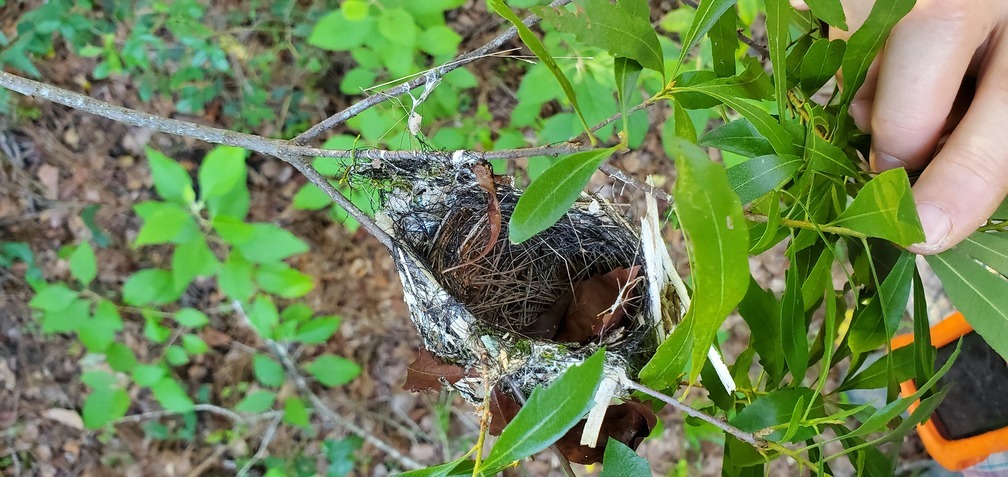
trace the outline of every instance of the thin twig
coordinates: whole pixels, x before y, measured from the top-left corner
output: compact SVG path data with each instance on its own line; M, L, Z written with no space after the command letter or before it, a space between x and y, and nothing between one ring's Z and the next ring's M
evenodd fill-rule
M367 97L351 106L325 119L296 137L292 140L295 144L304 145L313 140L326 131L352 118L366 110L389 99L396 97L436 79L440 78L449 72L484 57L517 35L516 27L511 27L484 45L449 62L423 75L384 91ZM535 15L530 15L523 20L524 24L531 27L539 23L542 19ZM556 0L550 3L550 7L560 7L568 4L573 0Z
M269 417L269 414L263 415L258 415L251 418L243 416L229 409L210 404L195 404L192 410L196 412L204 412L221 416L235 423L246 424L250 421L258 420ZM169 411L154 411L143 413L124 416L115 421L117 423L131 423L140 422L165 417L181 415L179 412Z
M617 167L604 163L598 169L608 175L613 179L624 183L640 191L651 194L657 199L670 204L673 202L673 197L663 190L636 179Z
M217 460L221 457L228 448L226 445L218 445L211 455L204 459L195 467L191 471L186 474L186 477L199 477L203 475L203 473L215 465Z
M264 458L265 458L268 452L268 446L272 441L280 424L282 419L282 415L278 415L273 420L263 436L257 451L243 466L235 475L239 477L244 477L251 470L254 465Z
M753 434L745 432L721 420L693 408L672 397L649 388L636 382L630 381L629 386L630 388L644 393L662 401L676 409L681 411L692 417L705 421L713 425L743 442L745 442L758 449L765 449L769 446L765 440L755 437Z
M298 369L297 365L283 346L271 339L261 337L274 356L281 362L287 376L291 378L299 392L311 402L315 410L321 414L325 420L334 424L356 435L383 452L390 458L396 461L405 468L411 470L419 469L425 466L403 454L396 449L347 419L333 411L327 404L312 391L307 381ZM232 307L246 325L251 327L248 317L240 301L233 300Z

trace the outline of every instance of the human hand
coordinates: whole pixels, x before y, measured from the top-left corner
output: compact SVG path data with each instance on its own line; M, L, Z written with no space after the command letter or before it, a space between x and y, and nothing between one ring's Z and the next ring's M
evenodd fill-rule
M876 172L904 166L910 171L924 170L912 189L927 241L908 248L915 253L934 254L952 247L972 233L990 217L1008 193L1008 69L1008 0L917 0L915 7L895 27L850 106L850 113L859 129L872 133L870 164ZM864 21L876 0L842 0L850 32L831 29L831 37L846 40ZM796 8L805 8L803 0L790 0Z

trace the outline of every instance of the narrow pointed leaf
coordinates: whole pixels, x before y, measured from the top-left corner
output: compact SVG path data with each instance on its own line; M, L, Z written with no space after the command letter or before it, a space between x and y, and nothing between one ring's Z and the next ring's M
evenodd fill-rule
M738 195L742 203L748 203L781 186L793 178L802 164L801 158L791 155L785 156L767 155L754 158L727 169L728 178L732 188Z
M843 30L848 30L846 19L840 0L805 0L806 4L812 12L815 17L825 22L831 26Z
M501 0L487 0L487 5L498 14L510 22L517 30L522 41L550 71L557 80L571 104L593 144L595 139L580 109L575 92L570 82L535 33Z
M574 154L558 161L533 181L519 199L509 223L509 239L514 243L520 243L555 224L567 212L578 197L593 173L619 147L613 147Z
M879 237L906 246L924 241L924 236L910 189L910 184L905 169L898 168L881 173L865 185L848 207L831 225L849 228L872 237Z
M688 314L694 318L693 333L691 380L697 376L705 361L707 351L723 321L744 296L749 284L748 247L748 231L738 196L730 188L726 172L722 166L711 161L702 149L683 140L679 140L671 147L679 176L676 183L675 200L677 214L689 242L694 293Z
M679 59L681 65L689 51L714 25L726 11L737 3L737 0L704 0L699 3L691 25L689 29L681 40L682 52Z
M598 351L581 364L570 368L547 388L536 388L518 413L504 429L484 463L484 467L488 475L495 473L514 462L536 453L550 446L578 422L591 406L593 396L601 381L605 351Z
M940 254L927 256L926 259L940 279L952 302L970 324L985 340L997 352L1008 360L1008 309L1004 305L1004 297L1008 296L1008 279L984 266L958 248L954 248Z
M774 75L775 96L779 113L783 119L783 113L786 109L787 99L786 52L789 41L789 25L792 8L788 0L765 0L766 12L766 22L768 42L768 49Z
M562 31L574 34L578 40L588 45L604 49L613 55L633 59L645 67L664 75L663 54L657 35L649 20L636 16L607 0L575 0L576 12L563 9L544 8L534 9L539 15Z

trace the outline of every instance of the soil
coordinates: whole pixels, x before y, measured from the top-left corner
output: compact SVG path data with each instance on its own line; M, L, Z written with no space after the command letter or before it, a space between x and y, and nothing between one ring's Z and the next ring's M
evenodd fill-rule
M291 265L316 278L317 287L303 300L321 314L336 314L344 318L336 336L326 344L295 350L301 361L325 351L350 358L364 368L360 377L344 387L314 390L331 408L414 460L431 465L453 458L477 441L478 421L470 406L449 395L410 393L402 389L407 364L414 358L419 341L403 302L401 286L385 247L361 230L354 234L322 213L296 211L290 206L293 195L305 181L287 165L267 157L250 158L251 220L276 222L308 242L310 251L293 259ZM229 442L213 442L211 434L232 429L231 421L210 413L198 413L195 422L150 414L161 409L147 392L135 393L127 418L113 427L114 432L85 431L79 413L87 390L78 377L90 365L81 344L69 336L43 336L27 304L32 295L25 281L26 267L21 263L0 271L0 476L196 476L233 475L260 446L271 420L257 421ZM99 274L93 288L114 295L129 274L143 267L167 263L166 250L156 247L130 248L141 221L131 212L134 204L155 197L142 150L146 145L160 150L193 171L209 146L194 140L156 134L41 101L21 99L20 106L37 110L37 118L0 119L0 242L27 242L47 280L68 280L68 263L56 256L60 246L96 239L79 215L90 204L100 205L94 221L110 242L98 250ZM204 387L216 404L232 405L239 399L234 386L252 380L251 350L266 348L229 314L216 314L202 336L212 351L175 370L192 391ZM687 439L681 414L663 411L664 430L640 448L656 475L666 475L686 460L689 475L720 475L721 445L693 434ZM302 455L324 475L323 439L347 437L345 429L319 424L310 433L282 425L263 452L286 460ZM667 186L675 175L654 130L640 150L620 158L614 163L635 178L653 174ZM77 91L94 67L93 61L59 51L38 65L46 82ZM175 116L171 103L139 104L129 78L116 77L92 83L89 94L100 99L160 115ZM750 261L755 278L765 287L781 292L786 262L778 248ZM142 317L127 313L119 340L131 347L141 360L157 356L144 337ZM396 468L382 452L367 444L357 453L359 465L353 475L384 476ZM209 310L220 304L222 298L211 282L197 282L182 299L184 305ZM727 321L726 359L731 363L748 342L748 332L737 315ZM508 475L562 475L552 454L546 452ZM625 204L641 204L639 195L596 174L594 189ZM451 18L458 28L486 36L497 30L479 23L479 15L468 13ZM154 421L176 434L190 432L193 438L151 439L145 428ZM681 236L670 232L666 237L682 272L686 272ZM495 114L505 118L513 104L488 101ZM517 78L505 77L484 84L514 89ZM652 110L652 124L659 125L666 112ZM575 466L579 475L591 475L598 470ZM477 66L473 71L518 71ZM509 98L480 91L475 97ZM332 105L346 104L346 98L333 97ZM255 467L251 475L261 475L263 467Z

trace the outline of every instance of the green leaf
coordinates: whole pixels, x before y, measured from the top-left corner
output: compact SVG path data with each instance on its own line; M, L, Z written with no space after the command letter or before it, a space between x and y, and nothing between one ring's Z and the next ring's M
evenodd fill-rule
M738 195L742 203L749 203L778 188L793 179L803 162L801 158L791 155L785 156L767 155L753 158L727 169L728 180L732 188Z
M557 80L580 120L584 129L593 145L596 141L580 109L575 93L571 84L540 40L502 0L487 0L487 5L498 14L510 22L517 30L522 41L549 70Z
M715 24L726 11L737 3L737 0L704 0L699 3L691 25L689 29L681 40L682 49L679 59L679 66L683 63L689 51Z
M175 247L172 259L172 270L173 280L177 288L187 286L195 278L201 276L213 276L219 271L221 265L212 250L208 247L205 236L200 235Z
M894 335L905 312L909 298L912 281L915 270L915 255L907 252L901 252L900 256L893 268L880 286L877 299L880 307L878 312L870 313L863 316L867 319L856 319L852 321L848 339L851 350L856 353L873 350L885 344Z
M257 353L253 357L253 370L255 378L261 383L266 386L273 387L280 387L283 383L285 379L285 373L282 365L273 359L266 355Z
M310 45L332 51L348 51L363 45L368 38L374 34L375 20L371 17L365 17L355 21L348 20L341 9L332 11L321 17L314 27L307 40Z
M116 332L122 329L122 320L116 307L111 301L101 300L95 307L93 316L81 324L78 331L80 340L91 353L104 353L114 343Z
M934 373L936 357L936 348L932 343L930 325L927 312L926 293L919 271L915 269L913 280L913 313L914 341L912 345L904 348L913 348L913 354L914 374L905 379L912 377L917 382L925 382L931 379ZM897 378L898 382L905 381Z
M204 354L209 351L209 347L205 341L197 335L191 334L185 334L181 336L182 342L182 346L187 353L198 356Z
M837 389L842 392L857 389L873 389L884 388L888 385L890 377L887 359L891 361L896 381L901 382L914 378L914 346L906 346L892 350L887 357L882 356L862 371L847 378Z
M690 358L692 341L692 326L693 318L689 316L676 326L671 334L659 346L654 355L639 373L640 382L649 387L657 389L666 389L677 384Z
M145 150L150 166L155 188L159 196L168 201L186 206L195 200L195 195L191 178L188 173L180 164L148 146Z
M418 41L418 47L425 52L433 56L446 55L451 55L456 53L462 40L461 36L449 27L443 25L439 25L430 28L422 32Z
M650 477L652 474L650 467L646 459L640 456L634 451L621 442L610 437L605 447L603 462L603 468L598 477Z
M251 224L253 235L248 241L237 245L244 257L253 262L260 263L277 261L308 251L307 244L288 231L269 223L257 223Z
M179 325L196 329L200 329L210 324L210 319L203 312L189 308L184 308L175 313L174 319Z
M298 210L320 210L334 203L329 196L317 186L311 183L307 183L299 189L292 200L293 207Z
M450 477L463 476L468 477L473 474L474 461L468 460L466 456L454 461L439 465L406 472L399 474L399 477Z
M95 254L89 242L82 242L75 250L69 259L69 263L71 274L81 282L86 287L97 277L97 266Z
M416 44L417 38L419 34L419 30L413 17L409 12L402 8L384 8L377 20L377 30L384 38L395 44L408 49L412 49Z
M875 2L865 22L851 36L848 40L843 59L842 69L844 81L844 86L841 98L841 104L849 105L855 94L865 81L869 67L882 47L896 23L908 13L915 4L915 0L890 0L892 1Z
M637 61L623 57L618 57L614 59L614 74L616 83L618 100L623 121L623 130L624 134L629 134L628 130L629 118L627 113L630 108L629 103L632 90L636 85L641 69L641 65Z
M509 238L512 243L520 243L555 224L567 212L578 197L593 173L619 146L610 148L590 151L574 154L560 160L540 175L520 197L510 220L509 227Z
M306 370L320 382L325 385L331 387L340 386L348 383L361 373L361 368L355 363L345 358L335 356L326 354L319 357L305 366Z
M736 55L739 45L738 37L739 17L736 8L732 7L724 12L708 33L712 47L713 71L720 77L730 77L736 75Z
M765 0L766 12L766 23L768 42L768 49L774 75L775 93L779 114L783 120L787 104L786 52L789 41L789 26L792 9L788 0Z
M70 332L78 331L83 323L85 323L89 316L90 303L86 300L82 299L74 299L64 308L57 310L46 310L42 318L42 331L47 334Z
M257 332L262 336L268 338L272 337L274 329L279 322L279 315L275 303L268 297L258 296L251 308L247 312L247 316L250 323Z
M792 259L791 267L787 270L785 279L786 285L781 304L781 318L782 346L786 364L791 373L796 384L801 384L805 377L808 365L809 352L807 335L808 331L805 318L803 298L801 291L801 282L803 278L795 265L796 261Z
M555 25L558 30L573 34L582 43L606 50L614 56L629 58L639 63L644 67L656 71L664 76L663 52L656 33L650 24L650 20L637 16L606 0L575 0L576 13L565 9L541 8L534 10L545 20Z
M163 304L173 302L181 293L176 293L171 272L163 269L152 268L138 271L129 277L123 286L123 300L126 304L134 306L142 306L152 304Z
M126 391L121 388L106 388L94 389L85 400L82 409L82 417L85 427L89 429L99 429L112 422L125 416L129 406L130 398Z
M865 185L847 208L831 225L846 227L872 237L877 237L889 240L903 246L921 242L925 239L913 199L907 174L902 167L881 173Z
M805 157L810 171L818 171L838 175L856 177L859 173L855 166L842 149L828 142L813 131L809 131L806 136L805 147Z
M180 346L174 345L170 345L165 349L164 356L166 362L171 366L182 366L188 364L190 361L189 356L185 349Z
M767 139L778 154L794 154L794 149L790 135L771 115L750 101L735 96L734 86L721 84L700 84L673 88L673 93L679 91L700 93L721 102L740 113L744 117Z
M234 411L242 413L251 413L258 414L272 409L276 399L276 392L260 390L248 394L235 406Z
M504 429L483 464L488 474L496 473L512 463L545 449L562 436L579 421L592 404L592 399L601 381L605 351L600 350L584 361L581 365L573 366L566 371L547 388L536 388L515 417Z
M306 344L321 344L327 342L339 326L341 320L337 317L321 317L307 320L299 327L298 332L294 339Z
M846 23L845 15L840 0L805 0L805 2L815 17L825 22L831 26L846 31L849 29Z
M256 281L264 291L286 298L295 298L303 296L314 288L314 283L311 277L281 262L264 263L256 273Z
M228 146L217 146L205 156L199 168L198 177L201 199L205 201L210 198L224 196L246 178L245 161L250 151L240 148Z
M826 38L819 38L812 43L800 64L799 77L799 82L804 90L808 92L815 92L835 75L841 66L846 47L846 43L840 40L831 41Z
M284 407L284 413L283 420L285 423L301 427L306 429L310 427L308 410L303 400L297 397L289 397L285 400Z
M192 411L194 407L194 403L179 383L173 377L165 377L157 383L150 387L155 398L165 410L178 413L183 413Z
M249 298L254 293L255 289L252 279L253 275L253 265L246 260L239 251L232 251L228 258L221 267L218 277L218 285L223 292L233 299L243 301Z
M36 309L47 311L57 311L65 309L73 302L77 299L78 293L61 283L57 283L47 286L38 292L29 302L29 306Z
M738 306L739 313L747 323L751 334L750 343L759 355L761 364L768 374L772 384L778 383L783 378L786 365L781 338L783 334L781 330L781 307L773 293L762 288L756 281L752 279L745 296Z
M997 233L975 233L965 239L956 247L973 258L1003 275L1008 276L1008 233L1002 232Z
M979 335L1000 355L1008 360L1008 342L1005 338L1008 334L1008 309L1004 305L1004 297L1008 296L1008 279L1001 275L993 272L958 247L939 254L925 257L941 281L952 302Z
M766 436L768 441L781 441L785 435L780 426L790 423L794 412L799 402L813 403L813 409L819 410L809 417L820 417L822 413L822 404L821 399L813 390L806 388L788 388L771 392L760 397L744 408L733 418L728 422L732 425L745 432L763 432L772 428L778 429ZM809 427L794 434L789 441L792 442L802 440L817 434L813 428Z
M747 226L738 196L731 190L725 169L710 160L701 148L681 140L674 144L673 152L678 174L674 196L676 212L689 244L694 292L687 315L694 317L693 330L691 381L698 375L706 358L707 351L723 321L744 296L749 285L748 247L749 243Z
M131 376L134 382L140 386L150 387L160 382L165 377L167 373L164 367L152 365L137 365L132 371Z
M862 424L845 437L857 437L866 435L880 430L895 418L900 415L912 404L920 399L922 395L928 392L937 384L939 379L946 374L958 356L961 348L961 341L958 341L954 352L940 369L912 395L894 401L879 409L866 419L862 420ZM932 398L939 395L935 394Z
M106 357L109 367L115 371L126 373L131 372L137 364L137 358L131 349L127 346L117 342L113 342L105 351Z
M173 242L177 242L190 236L195 232L198 233L198 229L190 213L180 205L168 202L148 201L134 205L134 210L143 220L143 224L134 243L135 246Z

